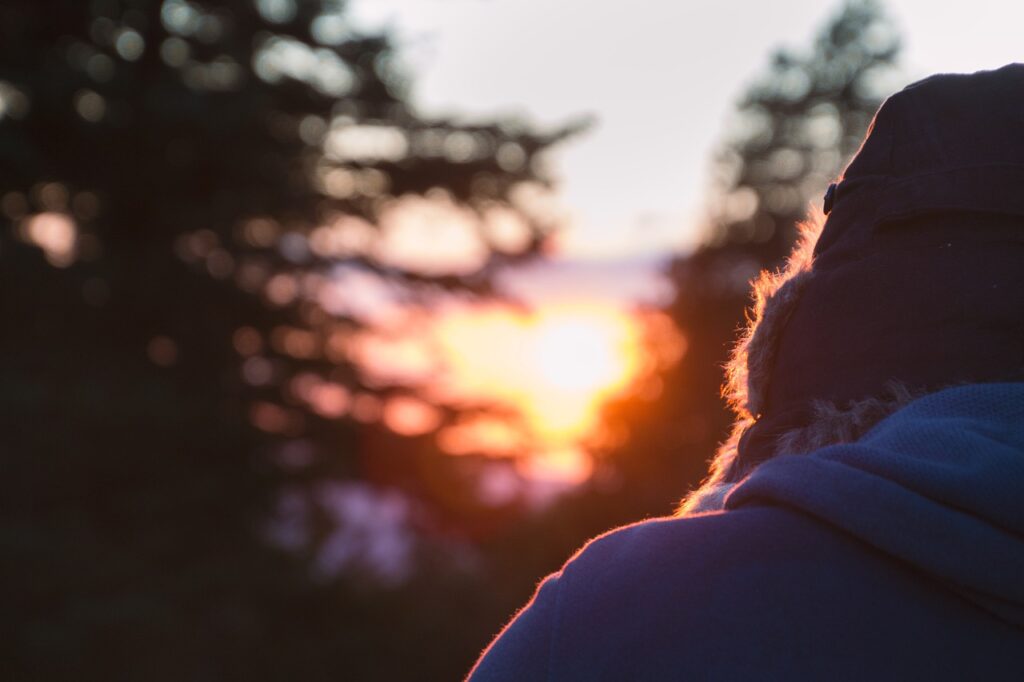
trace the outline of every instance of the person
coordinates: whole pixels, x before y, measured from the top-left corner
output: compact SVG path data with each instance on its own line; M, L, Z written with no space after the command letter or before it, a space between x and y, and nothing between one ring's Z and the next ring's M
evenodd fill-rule
M782 273L760 278L751 326L736 348L727 379L738 414L735 432L716 455L709 480L686 500L681 515L626 526L593 540L540 585L532 600L488 647L469 675L471 682L514 680L994 680L1024 678L1024 64L986 72L937 75L909 86L883 102L855 158L826 195L822 222L805 231Z

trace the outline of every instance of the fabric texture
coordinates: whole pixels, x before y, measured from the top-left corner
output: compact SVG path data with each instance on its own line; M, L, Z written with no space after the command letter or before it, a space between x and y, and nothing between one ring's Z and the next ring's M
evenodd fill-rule
M759 466L728 494L726 511L637 523L596 538L540 586L533 599L490 646L469 676L475 682L538 680L908 680L1021 679L1024 666L1024 382L965 385L924 396L885 419L855 443L826 447L806 455L780 456Z

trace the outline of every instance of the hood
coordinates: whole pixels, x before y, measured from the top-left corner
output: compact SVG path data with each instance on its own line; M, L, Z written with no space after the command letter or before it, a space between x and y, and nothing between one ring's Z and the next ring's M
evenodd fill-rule
M827 447L809 454L782 456L763 463L732 490L725 502L726 509L768 504L797 509L917 569L1001 619L1024 627L1024 383L971 384L944 390L916 400L878 424L856 443Z
M743 419L749 422L724 479L736 481L773 454L777 434L808 426L818 401L844 408L856 401L880 397L894 381L921 395L944 387L977 382L1024 381L1021 353L1024 330L1024 166L1024 64L1011 64L999 69L968 74L942 74L914 83L888 98L879 109L861 147L837 183L826 193L822 231L800 241L783 273L766 275L755 285L756 297L751 323L729 363L729 392Z

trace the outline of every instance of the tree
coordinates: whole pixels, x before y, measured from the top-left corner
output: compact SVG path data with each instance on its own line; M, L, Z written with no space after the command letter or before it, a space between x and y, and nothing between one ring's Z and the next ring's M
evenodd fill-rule
M380 399L381 389L365 384L344 352L344 339L364 323L330 303L347 295L332 288L340 265L366 273L414 297L433 290L487 291L494 268L536 254L551 226L516 203L523 187L547 185L540 155L576 128L540 132L517 120L479 123L424 119L408 103L408 86L388 35L361 35L350 24L343 2L327 0L50 0L13 0L0 7L0 408L3 424L4 639L10 678L197 679L324 678L359 669L345 653L382 644L360 638L350 607L367 598L342 586L330 606L303 566L267 546L267 520L289 495L367 476L360 450L367 431L339 413L348 401ZM475 214L483 259L458 275L400 267L378 253L377 217L411 196L426 196ZM303 534L324 535L329 510L311 508L308 526L271 529L286 544ZM516 214L523 234L511 241L496 238L487 217L496 209Z
M809 55L781 49L774 56L767 73L753 83L738 103L726 144L716 163L716 193L705 241L709 249L744 251L758 258L763 266L773 266L786 255L796 236L795 224L805 217L808 201L819 199L827 186L858 147L869 123L892 82L900 46L898 33L874 0L854 0L847 2L839 13L818 36Z

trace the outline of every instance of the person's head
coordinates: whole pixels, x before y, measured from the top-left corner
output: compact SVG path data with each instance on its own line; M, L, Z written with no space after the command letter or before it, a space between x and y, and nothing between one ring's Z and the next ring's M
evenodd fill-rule
M785 268L779 273L764 273L754 286L755 304L750 324L737 345L728 367L727 390L738 417L733 433L716 455L709 480L683 503L683 512L720 508L727 490L764 460L782 454L800 454L830 444L855 440L880 420L916 397L955 384L1024 379L1024 65L1014 64L998 70L967 75L938 75L913 84L888 99L879 110L861 147L839 181L828 188L823 212L807 222Z

